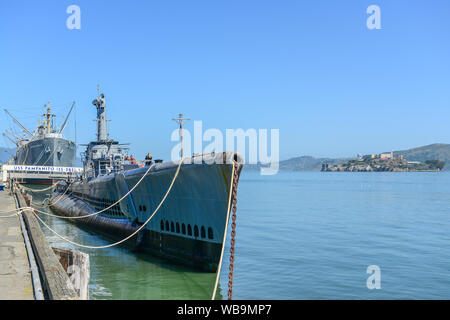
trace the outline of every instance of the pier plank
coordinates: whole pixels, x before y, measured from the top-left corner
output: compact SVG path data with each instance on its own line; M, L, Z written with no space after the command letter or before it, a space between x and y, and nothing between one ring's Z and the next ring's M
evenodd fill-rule
M30 269L28 258L18 216L7 218L0 218L0 300L34 300L33 288ZM0 191L0 210L5 211L12 210L16 208L15 202L13 196L6 191ZM13 214L12 213L1 213L0 217Z
M77 294L69 278L52 249L40 227L38 220L30 210L25 210L23 216L31 241L36 259L43 281L43 285L49 299L52 300L75 300L79 299ZM24 197L18 192L16 192L21 207L27 206Z

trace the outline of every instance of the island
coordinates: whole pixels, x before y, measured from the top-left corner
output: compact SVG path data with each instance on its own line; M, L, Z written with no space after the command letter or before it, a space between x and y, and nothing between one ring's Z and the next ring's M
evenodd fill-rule
M435 160L426 160L425 162L413 161L409 161L401 155L394 156L393 152L387 153L375 154L360 156L356 159L349 160L339 164L331 165L326 162L322 163L321 171L328 172L340 172L344 171L351 172L406 172L411 171L434 172L441 171L445 165L445 161Z

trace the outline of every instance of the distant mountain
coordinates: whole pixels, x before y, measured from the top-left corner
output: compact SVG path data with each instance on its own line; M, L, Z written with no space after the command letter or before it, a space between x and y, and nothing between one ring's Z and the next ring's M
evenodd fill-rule
M401 155L409 161L417 161L424 162L427 160L438 160L446 162L444 170L450 170L450 144L432 144L429 145L411 149L399 151L394 151L394 156Z
M411 149L399 151L394 151L394 156L401 155L408 161L417 161L424 162L428 160L437 160L444 161L446 164L443 170L450 170L450 144L434 144ZM339 158L335 159L331 158L315 158L311 156L300 156L285 160L279 162L279 170L300 171L320 171L321 169L322 163L327 163L331 166L343 163L353 158ZM260 165L247 165L246 169L258 169Z
M311 156L302 156L298 157L295 157L287 160L283 160L279 162L279 170L296 171L320 171L323 163L328 163L333 165L343 163L351 158L342 158L337 159L327 158L315 158ZM255 170L260 168L260 164L256 165L252 164L251 166L250 164L245 166L246 169Z
M321 169L322 163L337 164L344 162L349 159L343 159L321 158L315 158L311 156L301 156L286 160L280 161L279 166L280 170L303 171L313 171Z

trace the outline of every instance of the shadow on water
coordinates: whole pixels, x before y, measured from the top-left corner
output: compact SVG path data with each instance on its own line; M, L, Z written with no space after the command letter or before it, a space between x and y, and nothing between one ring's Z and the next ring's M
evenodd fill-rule
M82 251L89 254L91 268L90 299L211 299L216 274L197 271L182 265L173 263L147 253L133 251L130 245L124 244L115 247L102 249L88 249L75 246L62 239L41 224L42 229L46 235L51 245L70 248ZM96 233L92 229L58 218L41 215L42 219L53 229L60 234L77 243L93 246L106 245L113 242L110 237ZM39 210L49 212L49 208L41 207L49 192L33 192L33 202ZM43 186L32 185L28 186L36 190L44 188ZM221 289L219 284L217 299L222 299Z

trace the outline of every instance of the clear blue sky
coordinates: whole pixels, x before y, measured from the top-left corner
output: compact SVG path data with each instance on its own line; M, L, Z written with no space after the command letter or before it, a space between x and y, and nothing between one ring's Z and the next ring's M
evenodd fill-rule
M141 158L150 150L156 158L167 159L174 144L169 137L176 124L171 119L181 112L192 119L203 120L203 128L280 128L280 159L303 155L337 157L402 149L439 142L450 144L450 1L363 1L272 1L254 0L128 1L73 0L69 1L0 1L0 107L9 109L33 129L44 104L50 99L61 119L74 99L77 103L77 139L80 144L95 139L95 109L90 103L97 95L96 88L98 82L106 96L111 137L122 142L131 142L131 152ZM381 30L368 30L366 26L366 7L375 3L381 7ZM66 7L76 3L81 9L81 30L67 30L66 25ZM3 113L0 117L0 129L13 127ZM73 138L75 125L73 120L66 134ZM186 127L193 128L192 120Z

